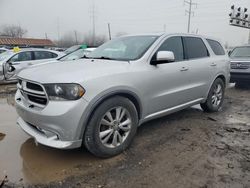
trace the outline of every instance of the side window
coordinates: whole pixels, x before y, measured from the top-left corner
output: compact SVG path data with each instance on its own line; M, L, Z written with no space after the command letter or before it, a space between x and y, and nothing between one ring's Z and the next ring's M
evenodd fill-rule
M17 54L12 57L9 61L10 62L15 62L28 61L32 60L32 53L30 52L21 52Z
M193 59L207 57L209 56L209 53L206 46L201 38L193 37L184 37L185 50L187 58L189 59Z
M59 56L57 54L50 52L51 54L52 59L53 58L57 58Z
M225 55L225 52L223 48L220 43L214 40L208 39L206 39L213 51L216 55Z
M175 57L175 61L182 61L184 60L184 56L182 40L181 37L171 37L167 39L166 40L160 47L157 52L160 51L171 51L173 52Z
M34 51L35 58L36 60L47 59L54 58L54 53L53 53L46 51Z

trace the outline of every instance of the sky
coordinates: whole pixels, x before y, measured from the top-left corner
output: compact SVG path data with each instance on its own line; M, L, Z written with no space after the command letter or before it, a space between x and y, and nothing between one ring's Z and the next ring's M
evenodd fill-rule
M95 18L95 30L97 35L106 35L108 38L108 28L107 24L110 23L112 37L115 37L118 33L135 34L141 33L168 32L187 32L187 23L188 17L184 10L188 10L188 5L185 5L184 0L0 0L0 27L4 25L19 25L28 31L25 37L43 38L47 35L48 38L55 40L65 35L75 35L75 30L79 41L86 34L92 33L93 29L93 14ZM229 25L229 15L231 5L239 6L248 8L250 14L250 0L193 0L197 5L193 5L193 14L191 18L191 32L209 36L217 38L230 45L238 45L247 43L250 30Z

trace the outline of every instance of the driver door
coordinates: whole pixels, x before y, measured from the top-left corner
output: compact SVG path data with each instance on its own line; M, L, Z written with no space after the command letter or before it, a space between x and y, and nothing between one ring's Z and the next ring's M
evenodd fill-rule
M149 70L150 80L147 81L150 85L150 90L148 91L150 100L148 100L147 109L148 111L146 112L148 115L164 111L186 103L190 100L189 86L190 84L188 79L189 69L188 63L185 59L183 44L181 36L174 36L165 40L159 48L155 53L152 60L156 60L156 56L157 52L162 51L169 51L173 52L175 57L175 61L173 62L158 64L155 66L151 65Z

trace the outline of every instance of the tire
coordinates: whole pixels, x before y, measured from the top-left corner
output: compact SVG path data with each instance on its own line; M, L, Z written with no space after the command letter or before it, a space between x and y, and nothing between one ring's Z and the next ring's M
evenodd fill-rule
M222 105L224 100L225 86L225 85L222 79L218 78L217 78L212 85L209 91L209 93L207 99L205 103L201 103L200 105L202 109L206 112L215 112L219 111ZM219 89L220 87L220 91Z
M129 99L120 96L116 96L108 99L99 105L95 111L94 111L86 128L84 136L84 144L87 149L93 154L98 157L106 158L114 156L119 154L125 150L129 146L133 139L136 133L138 125L138 114L136 109L133 103Z

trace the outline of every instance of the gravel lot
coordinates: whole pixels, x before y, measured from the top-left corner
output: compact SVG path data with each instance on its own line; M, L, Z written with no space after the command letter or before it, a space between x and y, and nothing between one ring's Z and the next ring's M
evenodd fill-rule
M239 188L250 188L250 89L240 89L230 88L227 91L224 105L222 111L214 114L205 113L197 106L176 113L156 120L151 121L141 126L138 130L137 136L129 149L119 156L109 159L98 159L87 152L84 148L75 150L65 151L58 150L46 147L40 145L36 146L32 139L30 138L17 127L15 123L17 117L14 107L13 95L1 95L0 104L0 182L6 176L3 187L63 187L132 187L209 188L222 188L226 187Z

